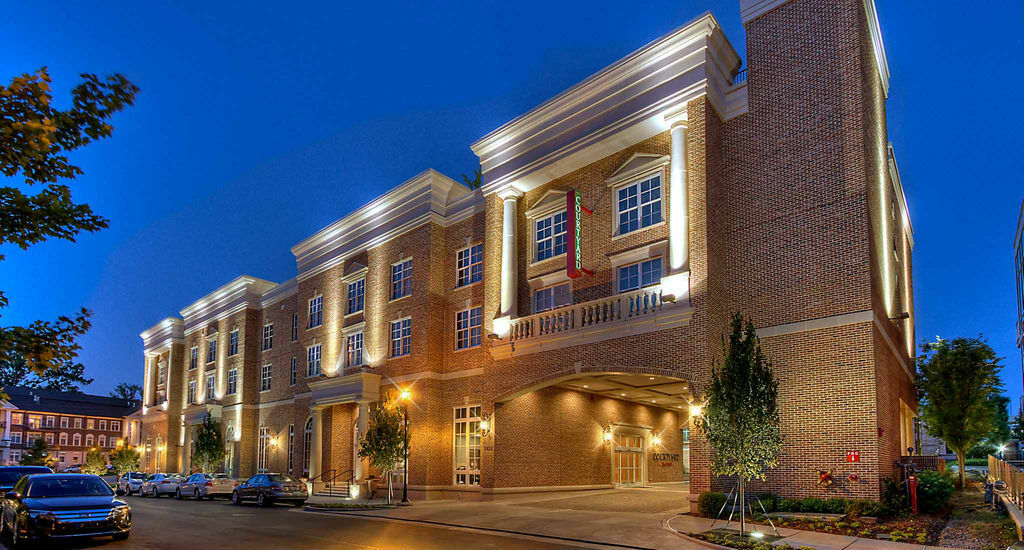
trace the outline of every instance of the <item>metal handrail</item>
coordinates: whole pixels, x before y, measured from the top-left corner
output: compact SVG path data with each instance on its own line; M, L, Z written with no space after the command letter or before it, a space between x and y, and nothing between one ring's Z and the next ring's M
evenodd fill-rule
M318 478L321 482L325 482L327 474L332 474L337 471L334 469L329 469L322 472L316 476L307 479L307 483L309 483L311 487L315 487L315 483Z
M353 474L343 480L343 487L347 488L355 478L353 470L346 470L339 473L336 473L328 479L322 480L324 482L326 491L330 497L334 497L334 487L338 480L347 474ZM330 470L330 472L336 472L336 470Z

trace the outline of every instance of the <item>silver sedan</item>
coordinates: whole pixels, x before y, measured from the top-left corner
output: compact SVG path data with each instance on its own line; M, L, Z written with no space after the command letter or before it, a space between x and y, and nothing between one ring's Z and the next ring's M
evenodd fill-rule
M161 495L174 495L181 480L181 475L174 473L156 473L148 476L141 486L140 492L140 496L147 496L158 497Z
M175 498L181 499L188 496L198 501L204 498L212 499L217 496L230 497L234 489L238 484L236 480L223 473L208 474L204 473L195 473L180 483L175 493Z

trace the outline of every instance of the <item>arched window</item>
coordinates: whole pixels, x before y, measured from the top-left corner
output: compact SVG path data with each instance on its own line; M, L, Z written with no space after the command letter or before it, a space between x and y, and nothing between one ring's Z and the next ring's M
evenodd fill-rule
M85 444L88 448L92 446L94 442L94 438L93 434L87 434L85 440Z
M313 431L313 420L311 416L306 422L304 431L303 440L303 475L308 476L310 472L311 446Z
M106 446L106 439L105 435L102 434L97 437L97 443L98 447L102 448Z
M79 433L74 433L72 439L73 443L73 446L81 446L81 434Z
M68 443L68 434L65 432L61 432L59 435L59 445L67 445Z

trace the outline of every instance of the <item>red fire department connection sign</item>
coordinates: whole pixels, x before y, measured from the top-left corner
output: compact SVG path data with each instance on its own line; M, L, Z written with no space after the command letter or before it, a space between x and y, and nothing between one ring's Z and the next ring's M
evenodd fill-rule
M856 462L860 462L860 451L848 451L846 454L846 461L851 463Z

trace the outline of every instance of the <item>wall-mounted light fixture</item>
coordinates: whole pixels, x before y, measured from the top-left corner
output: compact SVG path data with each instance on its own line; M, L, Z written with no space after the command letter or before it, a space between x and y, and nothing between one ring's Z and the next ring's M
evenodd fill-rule
M693 417L701 416L703 409L703 405L696 403L690 403L690 415Z
M613 430L611 426L608 426L603 433L603 440L606 445L609 445L611 442L613 434Z
M481 413L481 420L479 424L479 428L481 435L485 437L490 434L493 430L493 422L490 415L485 413Z
M660 436L656 435L655 434L652 438L652 444L655 446L660 446L662 442Z

